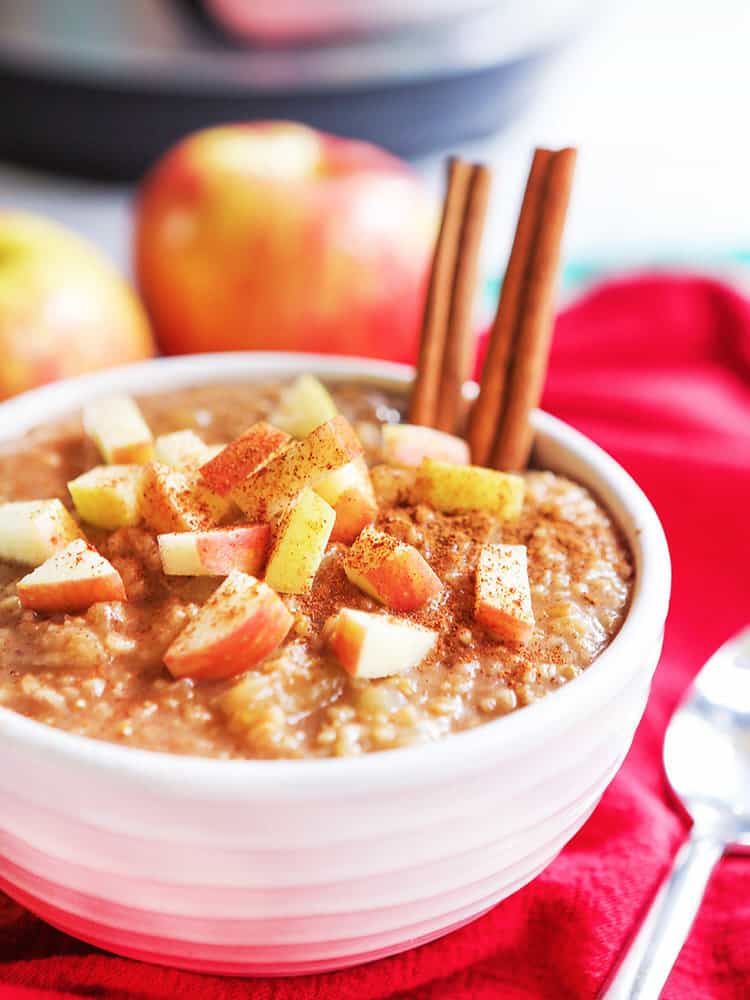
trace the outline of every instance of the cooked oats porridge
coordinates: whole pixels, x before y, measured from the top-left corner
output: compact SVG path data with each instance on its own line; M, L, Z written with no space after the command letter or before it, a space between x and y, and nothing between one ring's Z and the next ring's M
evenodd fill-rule
M612 640L627 611L633 573L630 552L607 512L582 486L545 470L515 476L469 466L464 443L450 435L400 424L400 399L364 385L331 385L329 393L309 376L292 383L209 385L153 396L102 401L70 419L38 430L0 452L0 706L60 729L133 747L221 758L291 758L345 756L432 741L518 710L575 679Z

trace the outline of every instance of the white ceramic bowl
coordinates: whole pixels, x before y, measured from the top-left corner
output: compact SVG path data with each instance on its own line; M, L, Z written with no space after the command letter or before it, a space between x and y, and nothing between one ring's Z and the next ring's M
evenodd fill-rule
M621 467L583 436L549 415L537 413L537 462L591 486L622 526L635 555L637 575L631 609L618 636L593 665L570 685L511 715L431 745L339 760L223 762L140 751L68 735L0 708L0 887L51 923L80 938L127 956L199 970L241 974L290 974L337 968L391 954L442 935L481 914L540 873L586 820L625 756L644 708L661 645L670 585L669 557L661 526L648 500ZM85 400L118 390L144 394L212 380L226 381L311 371L333 378L357 376L391 386L406 386L411 370L379 362L292 355L234 354L159 360L52 385L0 405L0 441L79 408Z

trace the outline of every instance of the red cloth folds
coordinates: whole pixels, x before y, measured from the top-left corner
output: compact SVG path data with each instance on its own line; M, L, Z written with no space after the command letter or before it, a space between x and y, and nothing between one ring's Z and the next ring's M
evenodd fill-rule
M261 1000L379 1000L386 997L420 1000L538 1000L591 999L651 898L688 827L665 790L660 761L664 727L684 688L711 650L750 619L750 304L729 288L709 279L661 276L608 283L559 316L544 406L594 438L631 472L651 498L663 520L673 556L674 590L664 654L656 675L651 700L628 759L589 821L552 865L539 878L478 921L430 945L350 971L288 980L231 980L155 968L95 951L29 918L0 932L0 996L23 1000L42 989L46 996L83 995L159 998L187 994L220 998L251 997ZM696 925L664 991L664 1000L731 1000L750 996L750 861L726 857L714 876Z

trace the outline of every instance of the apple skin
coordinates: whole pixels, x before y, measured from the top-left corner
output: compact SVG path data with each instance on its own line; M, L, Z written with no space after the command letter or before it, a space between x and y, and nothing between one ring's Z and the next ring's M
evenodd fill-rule
M220 452L207 462L200 466L199 472L209 489L218 495L224 497L228 496L234 487L256 471L270 458L291 440L291 435L262 421L253 425L239 437L225 446Z
M137 297L97 249L72 232L48 219L20 212L0 211L0 399L60 378L146 358L154 354L154 345L147 317Z
M203 607L198 615L177 637L164 655L164 662L174 678L186 676L215 680L226 679L253 667L269 654L282 642L292 625L293 618L281 599L268 585L235 569L226 579Z
M151 462L144 466L139 485L139 513L149 529L159 534L188 531L205 531L216 527L229 510L228 502L209 491L196 473L178 471L157 462Z
M257 575L262 569L265 562L270 540L270 526L265 524L239 525L200 532L165 533L157 536L163 570L166 575L197 576L227 576L235 568L251 575Z
M403 612L415 611L442 591L443 584L419 551L415 547L368 526L363 530L346 555L343 564L345 573L350 582L381 603L393 610Z
M20 580L17 585L17 595L21 604L25 608L41 612L72 612L84 610L94 603L126 600L126 593L122 579L116 569L83 539L77 539L60 552L51 557L41 566Z
M269 521L280 515L306 485L314 485L321 479L362 454L362 445L346 418L339 414L311 432L306 438L294 441L275 455L231 491L231 498L251 521Z
M248 349L292 350L367 356L409 362L416 358L419 324L437 217L434 203L408 165L373 145L338 138L287 121L219 126L193 134L167 152L147 176L140 192L136 216L135 267L138 283L163 351L171 353Z
M68 581L62 580L47 584L22 586L19 581L18 594L20 602L24 608L40 612L70 612L83 611L93 604L103 602L122 602L127 599L122 579L113 567L111 575L84 580Z

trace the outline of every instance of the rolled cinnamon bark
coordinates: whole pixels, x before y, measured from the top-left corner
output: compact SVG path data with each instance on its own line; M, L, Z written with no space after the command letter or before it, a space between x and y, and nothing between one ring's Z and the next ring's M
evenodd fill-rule
M470 445L472 462L479 465L488 465L504 408L510 359L514 348L520 314L523 307L524 289L532 248L538 232L540 211L548 167L554 154L548 149L537 149L534 155L523 198L509 260L503 280L499 302L491 330L482 373L480 392L471 410L467 437Z
M547 368L554 317L554 301L559 269L562 238L577 155L574 148L565 148L553 154L547 164L535 237L530 248L529 261L519 308L518 322L506 385L506 398L491 456L491 465L496 468L515 470L527 466L534 436L529 421L530 411L539 404Z
M463 223L459 239L450 313L444 350L441 377L437 396L434 426L450 433L456 433L461 418L463 385L470 376L473 359L474 331L472 325L482 237L491 187L491 174L488 167L479 164L472 166Z
M418 365L411 396L408 417L411 423L433 426L436 414L444 353L450 314L460 235L463 224L472 170L468 163L457 158L451 158L448 165L448 183L442 218L433 261L423 318Z

